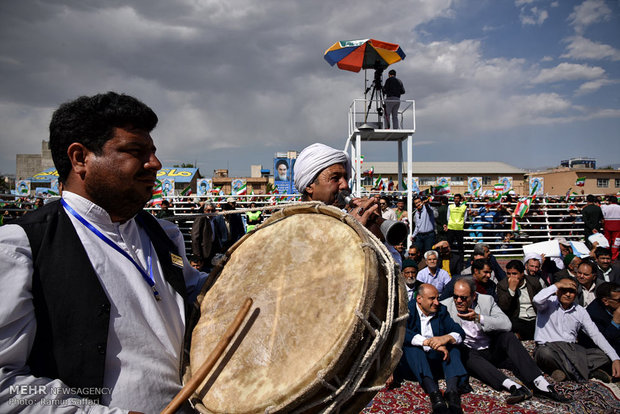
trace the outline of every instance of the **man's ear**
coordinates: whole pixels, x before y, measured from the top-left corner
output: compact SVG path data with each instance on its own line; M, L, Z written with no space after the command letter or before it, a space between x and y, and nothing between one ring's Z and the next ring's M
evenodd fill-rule
M314 183L313 183L306 187L305 191L308 195L312 195L314 190Z
M72 170L79 175L85 174L86 170L86 164L88 156L93 153L82 144L77 142L74 142L68 147L67 152L68 157L72 165Z

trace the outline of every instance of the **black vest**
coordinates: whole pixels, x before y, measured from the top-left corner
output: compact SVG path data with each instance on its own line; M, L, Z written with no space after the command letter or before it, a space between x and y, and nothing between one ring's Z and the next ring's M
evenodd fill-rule
M58 378L71 387L103 387L110 308L109 302L70 219L58 200L26 215L14 223L20 225L25 231L29 240L33 259L32 292L37 328L33 346L28 362L32 374L39 377ZM186 289L182 270L172 264L171 253L178 254L177 248L154 218L142 210L136 218L148 235L155 249L166 281L186 300ZM88 396L97 399L100 395Z

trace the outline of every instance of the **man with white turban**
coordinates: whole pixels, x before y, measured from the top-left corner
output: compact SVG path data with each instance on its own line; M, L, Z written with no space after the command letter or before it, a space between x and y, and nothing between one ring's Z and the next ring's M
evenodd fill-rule
M350 161L347 153L320 143L315 143L301 151L294 165L294 183L297 190L302 194L302 201L321 201L328 205L336 205L338 193L349 189L348 182L348 173L350 169ZM378 211L378 204L374 198L368 199L356 199L352 201L356 207L351 212L352 216L365 225L371 215Z

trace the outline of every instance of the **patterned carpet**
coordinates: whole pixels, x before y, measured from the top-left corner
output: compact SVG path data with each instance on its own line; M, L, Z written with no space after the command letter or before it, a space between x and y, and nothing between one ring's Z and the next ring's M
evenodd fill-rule
M475 379L471 379L470 384L475 391L462 396L463 409L465 413L493 412L494 414L513 413L533 414L538 413L620 413L620 394L617 385L604 384L595 380L582 384L571 382L566 382L556 385L558 391L574 400L568 404L562 404L536 397L516 405L508 405L504 403L504 399L509 393L496 391ZM378 393L363 413L382 413L389 414L418 412L427 413L431 412L429 400L420 386L416 383L405 381L400 388L389 390L385 389Z
M509 392L503 391L497 391L475 379L471 377L470 384L474 391L461 397L464 413L494 412L492 414L515 413L533 414L538 413L569 413L574 414L607 413L620 413L620 383L606 384L596 380L591 380L585 383L569 382L556 383L555 387L560 393L573 399L569 404L562 404L552 401L535 397L516 405L508 405L503 401ZM423 413L430 413L431 409L429 399L417 382L404 381L401 387L391 390L383 388L362 412L366 414L375 413L393 414L418 412ZM533 341L524 341L524 346L532 353L534 345ZM501 370L511 379L518 381L509 370ZM444 381L440 381L440 388L445 389ZM553 385L554 381L547 375L547 380Z

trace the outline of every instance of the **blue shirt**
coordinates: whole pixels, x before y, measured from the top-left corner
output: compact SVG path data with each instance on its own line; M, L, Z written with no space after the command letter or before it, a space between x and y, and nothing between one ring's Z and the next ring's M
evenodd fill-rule
M435 275L432 275L428 267L424 267L418 274L416 280L422 283L427 283L432 285L437 288L439 294L441 294L444 288L451 280L450 276L445 270L437 268Z
M423 206L421 210L417 210L413 214L413 221L415 224L415 228L412 237L416 237L417 233L426 233L431 232L435 230L435 226L434 217L431 217L432 211L429 214L429 209L427 209L427 206Z

